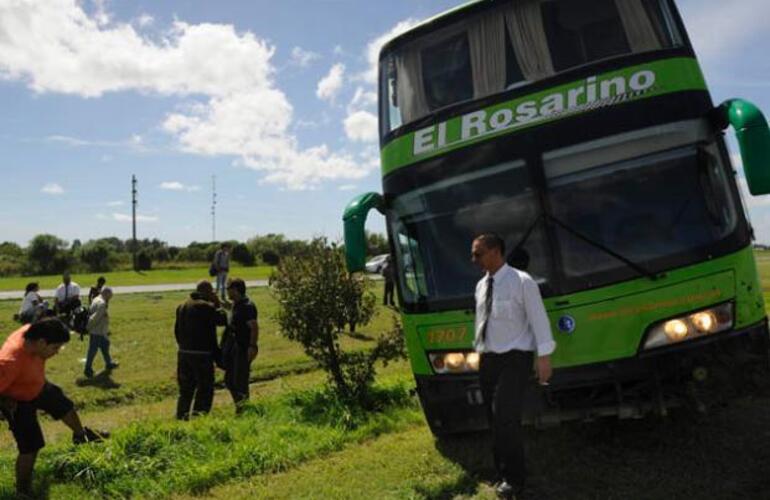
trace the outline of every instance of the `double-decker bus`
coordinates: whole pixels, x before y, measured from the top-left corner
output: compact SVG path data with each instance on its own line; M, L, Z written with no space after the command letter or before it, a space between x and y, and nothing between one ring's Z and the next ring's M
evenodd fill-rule
M753 235L725 142L724 130L734 126L751 194L770 193L770 133L762 113L750 103L735 98L715 108L681 18L672 0L482 0L471 2L425 22L385 44L379 58L379 118L383 192L360 195L347 206L343 218L349 271L362 271L366 251L364 228L367 215L374 208L385 215L388 236L397 269L397 291L411 364L427 421L435 434L485 428L486 422L477 375L479 356L473 351L474 287L482 273L471 264L470 247L475 234L494 231L505 239L508 263L533 275L543 296L557 346L552 358L554 374L548 390L531 389L527 417L542 421L610 415L629 417L666 409L687 395L697 398L699 383L725 365L735 372L748 368L750 362L767 362L768 330L763 297L752 248Z

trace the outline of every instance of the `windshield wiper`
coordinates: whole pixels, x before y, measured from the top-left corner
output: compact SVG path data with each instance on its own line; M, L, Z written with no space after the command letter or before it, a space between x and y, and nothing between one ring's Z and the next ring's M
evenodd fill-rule
M658 280L661 276L648 270L644 267L619 254L611 249L570 227L550 214L544 214L545 217L551 220L560 227L571 234L585 242L601 250L622 262L642 275L647 277L652 280Z

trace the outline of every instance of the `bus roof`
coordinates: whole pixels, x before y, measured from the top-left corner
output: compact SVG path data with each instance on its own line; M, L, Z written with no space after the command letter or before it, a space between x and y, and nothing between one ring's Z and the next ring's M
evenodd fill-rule
M399 45L409 39L426 31L431 31L443 25L451 22L462 15L467 14L475 10L481 4L493 5L500 2L497 0L469 0L464 3L448 10L433 16L419 23L408 30L385 43L380 52L380 59L382 54L388 51L395 45Z

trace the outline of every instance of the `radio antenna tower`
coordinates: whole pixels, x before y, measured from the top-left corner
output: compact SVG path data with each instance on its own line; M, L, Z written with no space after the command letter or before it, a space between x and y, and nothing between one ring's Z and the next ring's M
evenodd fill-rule
M137 263L136 254L137 250L136 229L136 218L137 196L137 183L136 176L132 175L132 244L132 262L134 271L138 270L137 269Z
M212 203L211 207L212 225L212 241L216 241L216 196L217 198L216 191L216 176L212 174Z

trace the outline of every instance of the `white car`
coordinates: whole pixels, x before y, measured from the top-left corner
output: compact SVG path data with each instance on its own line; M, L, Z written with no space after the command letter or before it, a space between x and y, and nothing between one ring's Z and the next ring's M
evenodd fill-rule
M374 257L365 263L365 268L366 272L371 273L380 273L385 262L389 254L382 254Z

